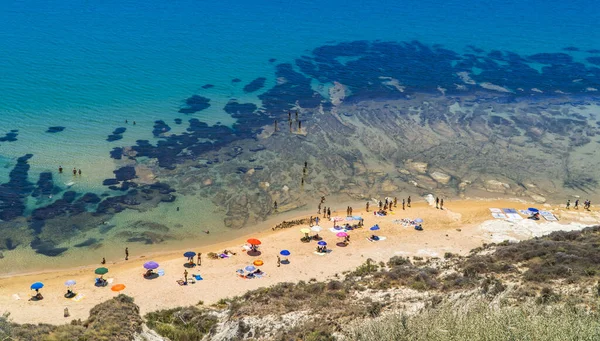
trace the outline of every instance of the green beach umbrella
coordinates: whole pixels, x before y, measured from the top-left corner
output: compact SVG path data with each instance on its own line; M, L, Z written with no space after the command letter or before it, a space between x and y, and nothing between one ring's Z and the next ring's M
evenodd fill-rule
M100 267L95 270L95 274L99 275L103 275L107 273L108 273L108 269L104 267Z

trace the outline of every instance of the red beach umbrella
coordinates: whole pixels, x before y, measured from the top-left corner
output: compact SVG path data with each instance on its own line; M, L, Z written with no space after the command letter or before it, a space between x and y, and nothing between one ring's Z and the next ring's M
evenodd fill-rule
M260 245L261 243L261 241L255 238L251 238L246 241L251 245Z

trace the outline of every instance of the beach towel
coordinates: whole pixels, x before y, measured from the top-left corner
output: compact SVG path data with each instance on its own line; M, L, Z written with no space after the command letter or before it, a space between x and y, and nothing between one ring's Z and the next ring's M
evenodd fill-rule
M223 253L218 256L223 259L224 258L228 258L230 257L226 254Z
M113 278L108 278L107 281L108 284L112 284L114 280Z
M194 279L198 280L202 280L204 279L200 276L202 275L197 274L193 274L195 275L192 275Z
M501 213L493 212L492 215L494 218L499 219L507 219L507 216L503 213Z
M329 230L334 233L345 232L347 232L347 230L343 228L337 229L334 228L330 228Z
M358 221L362 220L362 217L360 216L353 216L352 219L354 220L358 220Z
M17 294L13 294L12 297L14 300L19 300L21 299L19 295Z
M159 269L157 272L158 276L164 276L165 274L165 273L164 269Z
M315 251L313 253L320 256L323 256L327 253L322 253Z
M243 245L242 247L243 251L251 251L251 247L247 245Z
M330 218L330 221L342 221L346 219L338 216L337 216L335 217Z
M383 241L387 239L386 238L385 236L379 236L379 239L377 240L372 239L369 237L365 238L371 242Z
M520 215L517 213L506 213L506 217L507 216L509 220L523 220L524 218Z
M526 216L531 216L532 214L533 213L528 210L518 210L519 213Z
M540 215L546 219L548 221L558 221L558 220L551 212L545 211L540 211Z
M394 221L393 219L393 223L398 224L402 224L403 222L403 221L399 219L395 219Z
M74 301L79 302L80 300L84 298L84 294L80 294L82 293L78 294L73 298L71 299Z
M503 211L504 213L511 214L515 214L518 212L514 209L508 208L504 208Z
M489 210L493 213L502 213L502 210L498 208L489 208Z

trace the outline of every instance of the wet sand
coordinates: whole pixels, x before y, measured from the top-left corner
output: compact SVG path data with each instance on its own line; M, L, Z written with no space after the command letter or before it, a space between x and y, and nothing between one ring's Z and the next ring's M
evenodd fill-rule
M250 228L248 236L191 250L203 253L202 265L188 270L189 274L202 274L203 280L181 287L176 281L183 278L185 258L181 255L186 251L142 255L132 252L129 260L109 261L106 265L110 272L104 277L112 280L112 285L121 283L127 286L123 293L134 297L143 314L154 310L197 304L200 300L209 305L223 298L242 294L247 291L281 282L307 281L313 278L323 280L353 269L370 258L376 261L385 261L396 255L404 256L443 257L445 252L467 254L471 249L493 241L495 230L481 227L490 225L507 227L503 233L510 230L511 223L492 219L490 207L523 209L532 206L520 201L500 200L466 200L446 203L446 210L438 210L423 202L417 203L403 212L399 206L387 217L376 217L354 206L354 215L362 215L365 220L365 228L350 231L351 241L347 247L340 247L335 244L342 240L329 230L334 224L329 221L320 223L324 230L320 233L333 251L326 255L315 255L316 242L301 243L301 226L272 232L271 227L285 219L279 215L270 227L262 226L264 232L258 232L256 228ZM94 268L101 266L99 263L77 268L18 275L0 278L0 313L9 312L12 320L18 322L59 324L68 322L72 319L85 319L93 306L116 295L109 287L99 288L94 286ZM587 212L567 212L555 206L553 212L561 218L560 225L554 224L552 228L578 229L600 223L600 216L597 211ZM265 262L260 268L267 274L259 279L242 279L236 275L235 271L249 265L258 258ZM142 264L150 260L158 262L166 275L150 280L144 279ZM248 237L255 237L262 241L260 256L251 256L242 251L242 246ZM78 302L63 297L66 291L64 284L69 278L77 281L76 292L85 296ZM424 218L424 231L418 231L394 222L397 218ZM41 291L45 297L42 301L28 301L31 294L30 284L40 280L46 285ZM206 257L207 252L222 252L225 248L238 254L227 259L211 260ZM276 267L277 256L282 249L291 250L290 263ZM384 241L370 242L366 238L374 233L368 229L376 223L382 228L375 234L387 237ZM550 223L542 221L536 223L541 231L547 231ZM516 239L524 239L524 235L515 230L512 236ZM62 312L66 306L72 316L64 318ZM547 205L543 209L553 209ZM21 298L15 300L15 294Z

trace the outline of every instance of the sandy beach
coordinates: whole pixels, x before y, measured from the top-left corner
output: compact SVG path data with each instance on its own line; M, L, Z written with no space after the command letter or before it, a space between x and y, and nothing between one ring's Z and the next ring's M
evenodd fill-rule
M185 259L182 254L187 250L165 254L139 255L132 251L128 261L110 262L105 265L109 270L106 276L112 283L107 287L99 288L94 286L94 269L101 266L100 262L81 268L16 275L0 279L0 313L9 313L13 322L62 324L74 319L85 319L92 307L116 295L110 288L113 284L123 284L127 287L121 292L134 297L143 314L155 310L190 305L216 303L219 299L242 294L247 291L281 282L307 281L313 278L323 280L355 268L370 258L376 261L385 261L394 256L443 257L446 252L465 254L484 243L525 239L559 230L573 230L600 223L600 215L598 211L566 210L562 207L545 205L538 208L551 211L559 218L558 222L522 220L513 222L491 217L490 208L504 208L525 209L532 206L521 201L501 200L465 200L446 203L444 210L435 209L425 202L419 202L403 211L400 206L387 216L378 217L355 206L353 215L364 217L365 227L347 232L351 236L350 245L342 247L335 245L342 240L332 232L333 222L321 220L322 230L320 234L333 252L323 255L315 254L316 242L301 243L301 226L273 231L256 232L242 238L192 250L203 253L201 266L188 269L189 274L200 274L204 279L182 287L176 281L183 278ZM244 268L258 258L265 263L259 268L267 274L263 278L243 279L236 275L236 270ZM158 262L165 275L150 280L143 277L143 264L151 260ZM248 236L262 240L259 256L249 256L242 248ZM75 290L82 298L77 301L64 298L66 280L77 280ZM38 281L44 282L42 301L28 301L34 291L29 290L31 284ZM417 231L411 226L404 226L397 221L404 218L414 219L418 217L423 218L424 231ZM209 252L222 252L225 248L238 254L229 258L213 260L205 256ZM284 248L291 252L290 263L277 266L277 257ZM387 238L373 243L367 239L373 232L368 229L377 223L381 228L376 234ZM63 317L64 308L68 308L71 317ZM345 212L332 212L332 216L345 216Z

